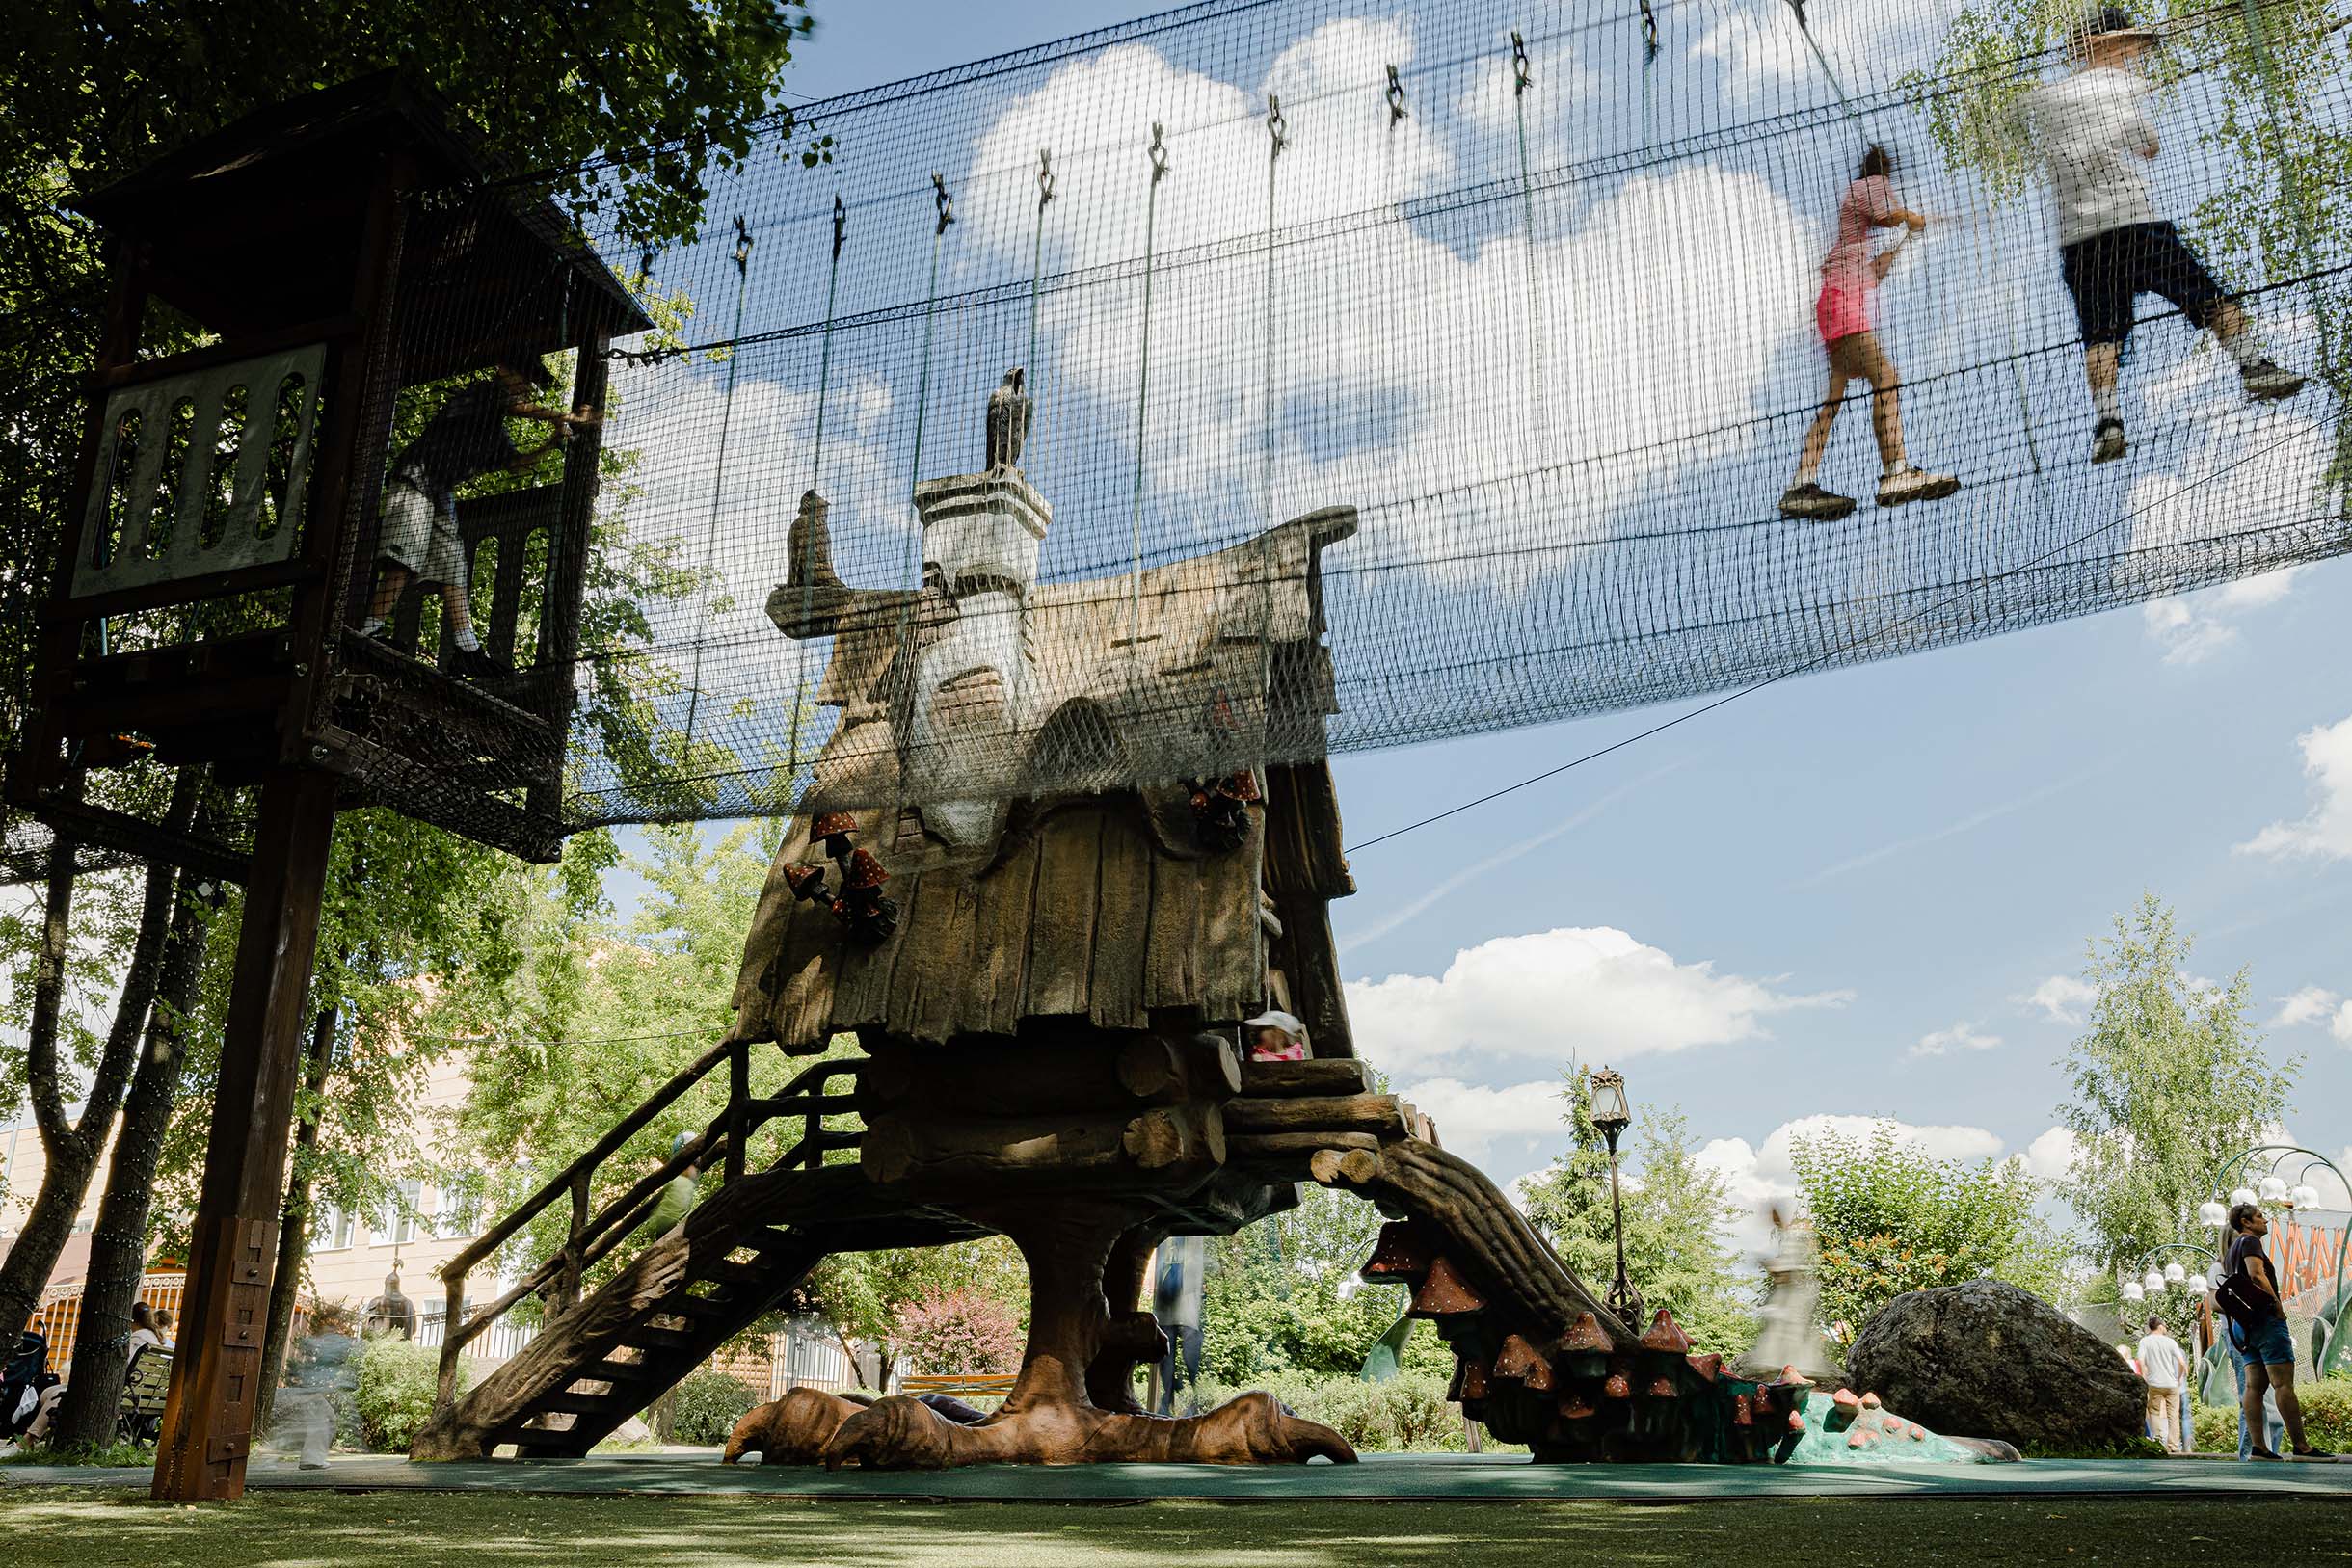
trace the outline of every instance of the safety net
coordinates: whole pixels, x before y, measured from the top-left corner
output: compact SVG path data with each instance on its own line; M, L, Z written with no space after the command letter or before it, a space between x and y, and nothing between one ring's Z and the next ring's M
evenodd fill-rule
M1652 4L1471 0L1341 12L1327 0L1220 0L799 109L710 178L697 241L642 252L614 203L585 224L656 328L613 341L601 412L604 476L575 647L563 814L567 826L893 803L919 806L1188 779L1740 688L2287 569L2343 551L2347 93L2345 0L2237 0L2127 15L2046 0L1657 0Z

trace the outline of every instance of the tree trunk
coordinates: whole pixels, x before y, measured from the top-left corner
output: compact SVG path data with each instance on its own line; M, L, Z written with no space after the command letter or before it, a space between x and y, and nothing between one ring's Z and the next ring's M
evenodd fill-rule
M321 1098L332 1066L338 1009L331 1005L318 1010L307 1061L302 1103L311 1106L299 1120L270 1295L261 1368L252 1431L266 1434L289 1347L291 1324L307 1252L314 1182L310 1154L319 1140L323 1117Z
M182 871L177 902L162 955L156 1000L147 1027L147 1045L129 1089L92 1242L72 1378L58 1414L55 1442L62 1448L105 1446L112 1438L120 1389L127 1371L131 1310L143 1276L152 1186L186 1055L185 1014L192 1004L204 950L204 925L194 900L195 874Z
M53 864L41 959L36 981L35 1024L44 997L52 1010L45 1029L28 1037L27 1088L47 1157L43 1180L24 1227L0 1266L0 1343L13 1343L26 1324L69 1235L96 1160L125 1091L157 985L160 954L176 879L171 866L152 863L147 871L141 916L110 1031L89 1084L79 1124L67 1121L56 1046L56 1016L65 981L65 926L69 914L73 872L69 859ZM168 821L173 831L185 832L192 821L202 777L201 769L181 768L174 783Z

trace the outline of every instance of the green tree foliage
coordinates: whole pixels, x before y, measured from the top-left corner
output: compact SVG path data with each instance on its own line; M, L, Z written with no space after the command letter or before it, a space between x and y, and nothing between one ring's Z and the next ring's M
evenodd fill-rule
M2131 911L2116 916L2109 936L2089 943L2083 978L2096 989L2085 1030L2063 1059L2071 1095L2055 1114L2075 1139L2075 1157L2057 1186L2083 1224L2090 1259L2109 1276L2159 1243L2199 1238L2194 1210L2209 1195L2211 1176L2228 1158L2263 1140L2264 1130L2284 1119L2302 1060L2273 1064L2248 1016L2251 978L2243 969L2221 987L2197 978L2186 968L2195 942L2167 905L2150 892Z
M859 1342L875 1352L881 1359L881 1385L887 1390L893 1365L902 1356L914 1356L920 1371L944 1369L921 1365L919 1350L931 1346L928 1320L918 1312L921 1304L952 1295L987 1301L1010 1318L1026 1327L1028 1296L1027 1270L1015 1247L1000 1236L930 1248L896 1249L829 1256L812 1273L802 1291L840 1335L843 1350L854 1357Z
M673 1436L680 1443L711 1446L724 1445L737 1421L762 1400L760 1392L742 1379L714 1369L704 1369L689 1373L675 1389Z
M1284 1373L1353 1378L1376 1341L1392 1326L1406 1304L1402 1288L1359 1284L1353 1272L1369 1256L1382 1220L1377 1210L1354 1196L1311 1184L1300 1186L1300 1207L1212 1242L1203 1291L1201 1377L1204 1381L1243 1387ZM1453 1360L1428 1324L1415 1324L1402 1362L1411 1371L1450 1373Z
M1650 1308L1669 1308L1695 1342L1706 1349L1735 1356L1754 1340L1752 1290L1735 1276L1736 1261L1722 1240L1722 1227L1740 1213L1729 1198L1721 1174L1699 1164L1684 1117L1676 1110L1646 1109L1636 1119L1622 1175L1627 1272ZM1565 1075L1560 1096L1572 1139L1568 1150L1521 1185L1526 1210L1564 1261L1597 1292L1615 1276L1616 1258L1607 1145L1590 1116L1590 1072L1580 1066Z
M2048 1298L2055 1298L2063 1285L2065 1250L2033 1212L2042 1189L2018 1160L1966 1162L1937 1157L1901 1139L1892 1124L1882 1123L1864 1139L1831 1133L1793 1141L1791 1151L1802 1207L1813 1225L1818 1244L1822 1316L1859 1329L1882 1306L1904 1292L1990 1276Z

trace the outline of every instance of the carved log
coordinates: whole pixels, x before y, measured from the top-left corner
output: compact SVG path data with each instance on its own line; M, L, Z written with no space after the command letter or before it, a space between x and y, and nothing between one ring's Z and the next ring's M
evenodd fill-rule
M1304 1096L1351 1096L1371 1091L1370 1071L1363 1062L1349 1058L1317 1058L1300 1061L1242 1063L1242 1095L1250 1098L1293 1098Z
M960 1120L988 1115L1035 1116L1089 1110L1133 1112L1134 1106L1228 1099L1238 1092L1240 1070L1229 1043L1213 1036L1185 1039L1146 1035L1114 1049L1075 1049L1063 1044L986 1044L968 1040L937 1048L879 1045L860 1082L863 1093L876 1107L902 1114L943 1115Z
M1236 1163L1279 1165L1286 1167L1305 1164L1316 1152L1323 1150L1360 1150L1377 1153L1380 1140L1369 1133L1335 1131L1234 1133L1227 1138L1229 1156Z
M895 1114L874 1118L861 1144L861 1167L869 1179L879 1184L914 1183L944 1198L982 1200L1001 1187L1064 1186L1079 1177L1109 1182L1188 1162L1213 1166L1221 1129L1212 1131L1216 1106L1189 1104L1157 1108L1140 1118L1126 1114L950 1120ZM1130 1143L1131 1127L1148 1127Z
M1405 1136L1404 1120L1397 1098L1386 1095L1241 1100L1227 1110L1227 1126L1232 1132L1267 1133L1313 1130L1359 1131L1389 1138Z
M1310 1158L1310 1170L1315 1181L1328 1187L1341 1184L1363 1185L1378 1176L1380 1165L1377 1152L1359 1149L1340 1150L1325 1148L1316 1152Z

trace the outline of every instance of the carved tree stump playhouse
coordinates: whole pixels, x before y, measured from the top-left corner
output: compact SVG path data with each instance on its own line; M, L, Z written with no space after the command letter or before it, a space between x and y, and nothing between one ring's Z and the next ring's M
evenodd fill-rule
M1439 1149L1427 1117L1372 1086L1351 1044L1325 905L1350 891L1329 771L1321 762L1238 771L1250 755L1296 756L1326 711L1282 694L1331 690L1321 611L1321 553L1353 533L1351 511L1317 511L1232 547L1112 579L1038 584L1036 566L1052 512L1018 468L1026 407L1012 377L992 411L988 470L921 485L927 564L921 589L859 590L834 573L823 499L807 495L790 531L791 567L768 612L788 637L830 642L819 702L840 710L808 807L776 858L746 946L733 1037L446 1270L460 1294L465 1270L568 1190L575 1215L565 1250L449 1338L441 1408L417 1444L418 1457L476 1456L509 1441L525 1453L579 1453L777 1299L825 1252L1005 1235L1028 1262L1032 1310L1020 1375L1000 1411L963 1425L906 1396L862 1405L804 1389L748 1418L729 1456L883 1467L1010 1462L1352 1460L1347 1442L1259 1394L1189 1421L1147 1416L1130 1394L1136 1368L1162 1355L1164 1337L1141 1303L1148 1257L1169 1236L1220 1235L1293 1205L1304 1180L1355 1191L1393 1216L1365 1276L1404 1285L1459 1357L1455 1393L1466 1412L1547 1458L1755 1458L1785 1449L1803 1430L1803 1381L1741 1382L1693 1347L1665 1313L1645 1326L1618 1321L1479 1172ZM688 1151L590 1216L593 1164L722 1058L735 1085L728 1109ZM725 1170L723 1190L576 1306L578 1270L609 1252L689 1157ZM456 1345L530 1290L548 1296L553 1322L462 1402L449 1397ZM854 1092L747 1096L748 1052L817 1053L847 1033L867 1054L811 1071L855 1077ZM1236 1025L1271 1005L1304 1019L1315 1054L1297 1063L1240 1061ZM1126 754L1122 722L1146 707L1200 715L1197 754L1146 760ZM745 1141L761 1120L806 1115L808 1135L771 1170L744 1171ZM863 1135L822 1131L816 1113L855 1108Z

